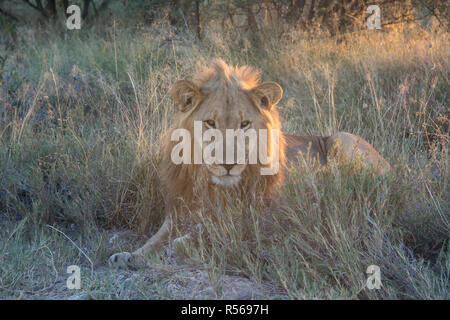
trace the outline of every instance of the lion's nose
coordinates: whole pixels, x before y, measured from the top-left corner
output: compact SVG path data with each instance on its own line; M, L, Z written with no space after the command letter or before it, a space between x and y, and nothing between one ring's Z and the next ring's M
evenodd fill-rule
M234 164L223 164L223 166L227 171L228 172L236 165Z

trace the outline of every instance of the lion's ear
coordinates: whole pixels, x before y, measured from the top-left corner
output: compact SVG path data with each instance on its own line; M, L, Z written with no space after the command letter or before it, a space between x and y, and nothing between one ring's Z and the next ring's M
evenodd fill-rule
M180 80L173 84L169 92L174 101L179 107L180 111L185 112L189 110L194 106L197 101L201 96L200 90L193 82L186 80Z
M280 101L282 97L283 91L280 85L275 82L265 82L252 89L251 92L257 99L259 106L265 109L269 109Z

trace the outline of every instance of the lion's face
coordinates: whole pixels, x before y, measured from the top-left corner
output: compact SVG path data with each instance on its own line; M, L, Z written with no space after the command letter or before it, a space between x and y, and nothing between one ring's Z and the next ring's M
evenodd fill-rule
M197 121L202 122L203 132L211 129L220 131L223 138L221 143L223 152L222 156L218 163L204 164L211 175L211 181L215 184L226 186L234 186L240 182L242 174L248 165L249 155L249 144L247 143L243 146L245 150L244 164L237 161L238 141L236 135L233 135L232 142L227 140L227 129L231 129L234 133L241 129L244 134L254 129L258 135L260 129L267 129L267 121L258 109L253 104L247 92L241 90L237 90L232 94L225 95L220 91L214 91L205 96L203 100L190 117L190 122ZM202 139L195 142L202 144L204 151L211 142ZM227 163L226 159L227 153L231 154L232 160Z
M212 142L221 145L222 154L217 149L211 152L214 161L202 161L201 165L209 175L208 180L213 184L225 187L233 187L238 185L251 167L260 167L261 163L249 163L249 155L257 144L250 144L248 139L255 138L257 142L260 137L261 129L275 129L279 128L278 114L273 107L281 98L282 92L281 87L273 82L258 84L256 80L246 81L244 72L249 73L249 69L243 70L231 68L219 60L215 62L214 69L206 81L192 81L182 80L174 84L171 90L171 94L175 102L179 105L180 111L176 116L175 125L187 129L191 134L192 150L201 145L201 151L211 149ZM244 140L237 139L239 135L244 136ZM198 135L199 127L203 135ZM215 141L218 136L223 138ZM245 155L242 159L242 150ZM270 136L270 130L266 131ZM246 142L242 146L242 141Z

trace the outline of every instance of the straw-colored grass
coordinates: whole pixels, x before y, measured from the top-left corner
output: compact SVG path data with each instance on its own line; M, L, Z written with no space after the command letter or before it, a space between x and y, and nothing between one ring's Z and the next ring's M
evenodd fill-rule
M262 70L264 79L280 82L285 93L280 105L285 132L302 135L328 135L337 131L349 131L369 141L392 165L393 171L381 179L365 171L355 173L352 166L345 165L314 171L307 168L293 171L282 190L289 203L279 209L268 231L263 230L259 208L237 204L216 210L215 220L204 217L202 232L189 247L185 268L206 270L216 296L220 299L225 275L238 274L269 290L265 297L363 299L447 299L450 270L448 180L449 98L450 42L447 33L435 33L414 29L353 34L342 41L331 38L305 39L295 34L288 40L268 40L256 49L243 35L238 39L205 27L205 37L201 44L179 36L172 38L164 25L134 29L111 19L102 27L70 32L60 36L24 29L19 31L20 44L9 55L1 74L0 121L0 297L48 298L72 295L64 288L67 265L77 264L82 267L82 291L92 298L171 298L167 286L181 281L165 256L153 257L155 268L150 282L144 275L125 279L112 277L104 268L109 255L117 251L136 249L162 222L163 204L157 169L160 157L158 140L170 122L174 110L167 92L172 82L190 76L197 67L218 56L235 65L249 64ZM366 286L368 265L378 265L381 270L382 289L369 291ZM111 235L118 230L129 236L110 241Z

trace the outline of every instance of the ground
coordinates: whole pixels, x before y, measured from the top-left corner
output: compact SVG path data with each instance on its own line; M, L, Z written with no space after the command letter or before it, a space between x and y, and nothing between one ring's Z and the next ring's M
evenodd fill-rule
M448 157L449 127L449 40L447 31L401 26L378 32L374 30L337 38L328 36L309 37L296 29L282 37L268 36L256 43L244 32L224 29L213 21L204 27L204 37L201 42L157 19L151 24L136 24L119 9L112 20L107 16L79 31L65 32L18 26L14 36L5 31L0 48L7 54L0 67L0 299L164 299L168 298L359 299L448 299L450 275ZM150 266L141 270L110 270L106 262L112 253L135 250L161 226L164 207L157 169L160 159L159 140L175 112L167 91L176 80L189 78L196 69L218 56L234 66L248 64L261 70L263 80L279 82L285 92L279 106L284 132L301 135L328 135L340 131L352 132L369 141L392 166L392 172L380 178L356 165L341 164L317 171L306 168L293 170L283 189L289 203L277 210L270 234L261 232L259 207L244 209L238 205L217 212L214 220L204 220L205 232L196 245L188 248L188 257L180 262L166 255L152 256ZM81 290L66 289L67 269L71 264L81 267ZM369 290L366 285L369 265L380 266L382 286L380 290Z

